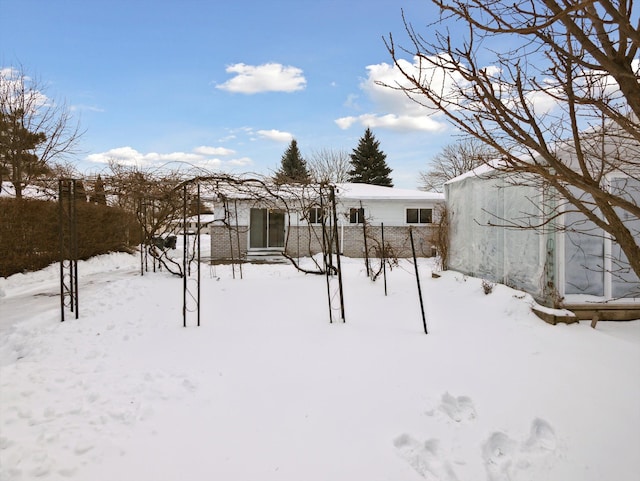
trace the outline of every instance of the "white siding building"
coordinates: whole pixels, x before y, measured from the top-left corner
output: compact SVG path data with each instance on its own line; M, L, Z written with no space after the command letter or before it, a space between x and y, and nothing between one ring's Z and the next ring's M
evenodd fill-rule
M434 251L432 239L436 227L438 207L444 200L443 194L362 184L347 183L335 185L337 228L341 254L352 257L363 257L365 253L365 236L372 243L366 247L370 255L375 255L376 246L380 245L383 223L386 244L391 247L395 255L402 257L410 255L409 226L415 229L416 248L420 256L431 256ZM285 252L292 256L308 256L322 251L322 240L321 229L323 212L329 216L328 196L323 195L323 203L311 194L303 204L296 207L297 200L275 199L263 196L228 197L216 203L214 209L216 220L211 227L212 259L242 258L263 251ZM334 222L331 215L324 222L333 228Z

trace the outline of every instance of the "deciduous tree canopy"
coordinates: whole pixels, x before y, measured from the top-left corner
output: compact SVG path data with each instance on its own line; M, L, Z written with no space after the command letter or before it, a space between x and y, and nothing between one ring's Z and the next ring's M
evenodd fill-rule
M387 48L404 80L387 87L400 90L432 113L445 117L459 130L479 140L498 152L502 160L496 167L508 174L525 174L538 180L545 191L558 193L545 208L552 221L564 211L578 212L613 237L622 249L633 271L640 277L639 187L635 187L635 193L613 189L609 180L613 176L627 176L629 188L640 185L640 75L638 15L631 0L589 0L577 3L548 0L485 1L481 0L431 0L441 10L441 19L427 32L420 34L406 18L407 47L399 47L391 34L386 40ZM467 36L451 37L447 28L449 22L466 25ZM411 55L413 63L403 59L403 55Z
M46 96L42 84L22 70L10 68L0 70L0 175L7 177L14 187L16 197L21 199L23 189L37 179L50 171L54 162L63 160L68 155L73 153L81 133L77 124L73 125L71 115L65 105L54 101Z
M442 192L445 182L472 170L482 164L497 157L497 154L489 147L485 144L473 139L466 139L445 146L431 161L428 169L420 173L420 177L421 189L430 192Z

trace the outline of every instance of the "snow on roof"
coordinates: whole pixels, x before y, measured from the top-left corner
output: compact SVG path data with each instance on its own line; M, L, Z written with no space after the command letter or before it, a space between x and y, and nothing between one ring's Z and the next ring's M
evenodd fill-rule
M222 183L211 190L210 195L222 194L227 198L248 199L272 195L282 198L313 198L317 196L319 191L319 184L281 185L268 185L269 192L264 184L255 182L248 182L244 184L231 185ZM339 183L335 185L337 198L351 200L421 200L444 201L444 194L417 190L395 188L359 183Z
M215 215L213 214L201 214L200 217L200 223L203 224L207 224L215 221ZM199 216L195 215L187 218L187 222L196 222L198 221L198 217ZM179 222L182 222L182 219L178 219Z
M481 177L486 176L497 170L497 168L504 162L500 159L495 159L479 166L472 170L457 176L445 182L445 185L457 182L465 179L471 177Z
M591 127L581 131L581 142L583 151L594 158L591 162L596 170L602 166L601 155L606 158L610 174L625 176L622 172L640 172L637 165L628 161L637 158L637 140L625 132L620 125L610 121L606 127ZM579 165L576 159L576 149L574 140L559 140L550 144L550 149L559 161L575 171L579 171ZM504 168L509 166L502 158L496 158L448 181L444 185L457 182L470 177L487 177L494 173L505 172ZM526 163L542 161L539 153L523 154L518 158ZM623 165L623 167L618 166L619 171L612 168L615 163L614 159L619 159L618 163Z
M440 193L420 191L420 190L403 189L374 185L359 183L340 183L336 185L336 196L341 199L372 200L384 199L411 200L423 200L444 201L444 194Z

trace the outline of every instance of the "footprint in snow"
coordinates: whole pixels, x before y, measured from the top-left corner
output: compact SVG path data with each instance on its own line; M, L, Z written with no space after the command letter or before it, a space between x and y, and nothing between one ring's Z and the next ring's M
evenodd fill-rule
M537 418L532 423L529 437L525 443L524 446L527 451L534 452L541 452L554 451L557 446L557 442L555 432L552 427L547 421Z
M518 473L525 470L529 470L533 466L550 468L553 463L553 456L557 447L557 441L554 429L547 421L537 418L532 423L528 438L520 444L502 432L494 432L482 446L482 454L489 481L509 481L513 479L518 479Z
M470 397L464 396L455 397L447 392L443 394L441 401L440 408L449 418L458 423L473 421L476 417L476 413L474 405Z
M185 378L182 382L182 386L187 390L192 392L196 391L197 387L196 383L195 383L191 380L187 378Z
M59 474L64 477L70 477L74 476L76 472L76 468L72 467L67 467L69 468L62 468L58 470L58 474Z
M551 470L556 458L555 453L558 448L558 442L553 427L545 420L537 418L532 421L529 434L522 442L518 442L505 433L498 431L494 432L480 445L482 458L486 471L488 481L509 481L520 478L524 472L532 469L537 472ZM420 443L407 434L403 434L394 440L394 445L398 454L408 462L424 479L443 481L457 481L456 475L447 459L442 456L439 447L439 440L434 439ZM462 424L476 420L477 414L472 399L467 396L454 396L445 391L437 408L426 413L431 416L437 411L445 414L449 419Z
M513 463L513 456L517 449L517 443L507 435L501 432L494 432L482 446L482 455L487 472L489 481L507 481L511 479L510 473L510 469Z
M31 461L36 465L30 470L30 474L34 477L42 477L47 476L50 472L54 464L53 459L49 457L46 453L42 452L38 452L32 456Z
M88 452L94 448L94 445L88 442L84 441L79 441L76 445L74 449L74 453L77 455L83 455Z
M436 439L431 439L421 443L406 433L397 437L394 441L394 445L398 454L416 471L424 478L430 481L459 481L450 463L443 456L439 448L439 441Z

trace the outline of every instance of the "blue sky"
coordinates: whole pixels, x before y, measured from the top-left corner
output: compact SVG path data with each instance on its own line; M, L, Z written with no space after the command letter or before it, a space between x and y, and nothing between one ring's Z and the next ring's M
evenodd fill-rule
M227 172L256 172L264 175L276 170L291 138L295 138L304 156L321 149L352 150L369 125L392 167L395 186L414 189L418 184L418 173L445 144L454 140L451 128L407 100L402 94L374 85L377 79L393 80L396 74L381 37L393 32L394 38L405 39L401 8L417 28L436 20L438 13L428 0L236 0L227 2L208 0L0 0L0 68L19 65L48 84L46 94L66 101L86 130L76 162L81 172L101 172L108 158L149 167L180 160Z

